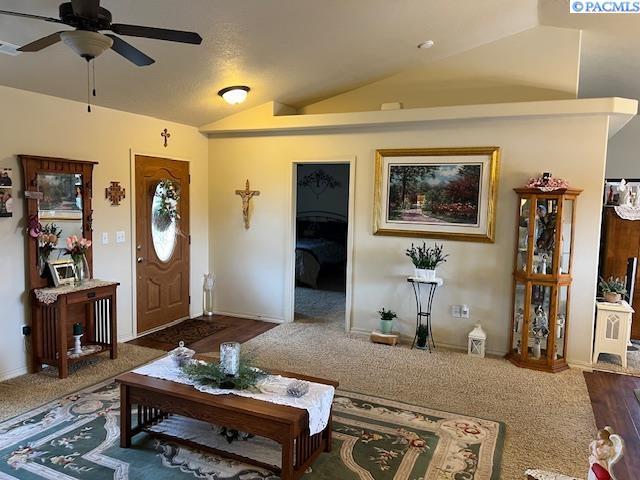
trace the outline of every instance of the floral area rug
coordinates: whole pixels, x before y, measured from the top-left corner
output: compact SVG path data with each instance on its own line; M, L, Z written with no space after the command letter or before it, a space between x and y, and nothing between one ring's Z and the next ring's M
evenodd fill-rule
M119 387L111 381L53 402L0 424L0 479L48 479L117 480L136 479L173 480L199 479L216 480L275 480L279 477L267 470L210 454L144 433L137 434L130 449L119 448ZM331 453L323 453L302 478L306 480L498 480L505 425L498 422L469 417L410 405L367 395L338 391L335 396L333 449ZM173 415L162 428L172 429L184 438L224 445L216 427ZM275 464L279 453L277 449L270 453L273 442L255 437L234 442L228 447L247 457L255 453L269 464Z

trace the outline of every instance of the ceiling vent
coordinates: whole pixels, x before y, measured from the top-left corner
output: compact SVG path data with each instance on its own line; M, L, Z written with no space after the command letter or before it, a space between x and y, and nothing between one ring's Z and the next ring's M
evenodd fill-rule
M17 50L19 46L11 44L7 42L0 40L0 53L12 56L16 56L20 54Z

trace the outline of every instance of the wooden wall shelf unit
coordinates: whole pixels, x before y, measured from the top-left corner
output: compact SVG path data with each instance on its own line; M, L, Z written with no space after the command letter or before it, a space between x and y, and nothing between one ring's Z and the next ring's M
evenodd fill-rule
M517 188L518 201L516 243L513 278L514 282L510 348L507 358L517 366L552 372L557 372L568 368L566 357L567 334L569 323L569 311L574 227L577 197L583 190L573 189L564 189L547 192L537 189Z
M57 366L60 379L68 376L68 365L78 360L67 356L67 349L73 345L72 326L76 323L82 324L84 332L82 339L83 346L99 346L102 352L109 351L112 359L117 357L116 298L117 282L90 281L75 288L68 289L56 296L55 300L47 304L37 292L53 293L51 279L44 267L39 240L26 233L26 270L30 294L32 342L30 372L38 372L44 364ZM51 253L50 259L54 260L64 255L65 237L74 234L92 241L92 175L95 162L29 155L19 155L23 171L26 223L33 217L43 225L54 223L62 230L61 238ZM93 277L93 252L90 248L86 255L89 278Z

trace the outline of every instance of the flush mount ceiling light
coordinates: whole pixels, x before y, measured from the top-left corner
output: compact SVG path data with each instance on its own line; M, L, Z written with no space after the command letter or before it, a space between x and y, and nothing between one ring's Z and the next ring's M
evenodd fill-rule
M235 105L244 102L250 90L250 88L246 86L231 86L223 89L218 92L218 95L222 97L228 104Z
M434 41L432 40L427 40L417 45L418 48L422 49L426 49L430 48L434 46Z

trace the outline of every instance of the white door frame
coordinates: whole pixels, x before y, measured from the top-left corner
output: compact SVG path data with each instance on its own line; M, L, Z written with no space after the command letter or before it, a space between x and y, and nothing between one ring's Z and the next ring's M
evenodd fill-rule
M293 322L295 313L295 256L296 234L297 188L297 164L349 164L349 188L347 230L345 294L345 331L349 332L351 328L352 304L353 269L352 263L353 255L353 246L355 207L355 190L356 156L334 159L321 159L295 160L290 164L291 193L289 199L289 210L290 214L286 257L287 261L285 272L285 322Z

